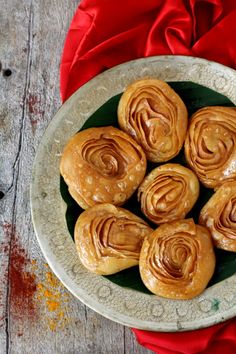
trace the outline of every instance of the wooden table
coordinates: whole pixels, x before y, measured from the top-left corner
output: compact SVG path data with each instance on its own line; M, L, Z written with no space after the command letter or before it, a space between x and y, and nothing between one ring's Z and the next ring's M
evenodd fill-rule
M130 329L102 317L82 304L67 291L50 271L42 254L36 239L31 220L29 194L32 166L37 147L48 124L60 106L59 83L59 64L65 36L74 12L79 2L75 0L1 0L0 25L0 268L0 353L32 354L113 353L151 353L138 345Z

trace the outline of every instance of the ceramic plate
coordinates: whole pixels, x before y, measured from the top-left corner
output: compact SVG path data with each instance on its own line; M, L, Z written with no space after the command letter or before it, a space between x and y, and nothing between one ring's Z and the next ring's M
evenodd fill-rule
M92 114L109 99L123 91L126 86L138 78L149 77L155 77L167 81L190 81L203 85L228 97L236 105L236 72L219 64L198 58L179 56L158 56L127 62L104 72L90 81L78 90L61 108L52 120L45 133L38 149L34 165L31 189L31 205L33 221L36 234L43 253L53 271L71 293L88 306L97 312L112 320L131 327L156 331L174 331L198 329L223 321L236 315L236 274L217 284L208 288L199 296L191 300L170 300L121 287L113 283L106 278L89 273L81 264L78 258L74 243L67 229L65 218L65 206L60 193L60 181L59 164L62 151L69 138L79 130L88 118Z

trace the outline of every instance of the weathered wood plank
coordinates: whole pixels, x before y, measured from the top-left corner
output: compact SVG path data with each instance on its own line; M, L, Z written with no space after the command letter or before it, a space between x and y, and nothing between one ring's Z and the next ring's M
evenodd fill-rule
M1 170L0 177L0 189L5 196L0 200L0 215L1 229L0 233L1 241L1 275L0 318L0 323L1 327L0 332L0 347L2 352L7 352L9 335L8 320L9 318L8 313L9 309L8 304L9 289L7 286L7 275L9 266L8 257L13 229L12 226L15 216L16 190L16 183L18 176L19 154L19 148L21 136L22 124L22 108L21 106L24 93L27 60L19 45L23 46L27 46L27 26L22 20L23 12L19 10L19 5L15 4L15 11L12 12L12 4L8 2L1 5L1 27L0 36L1 54L0 58L2 69L0 83L0 116L1 120L0 159ZM21 28L21 33L18 32L18 28Z
M137 344L130 330L120 325L108 320L89 309L72 296L52 275L47 267L35 237L30 216L29 189L32 167L36 149L47 126L60 105L59 86L59 63L64 40L71 19L79 1L63 0L26 0L22 3L16 0L0 1L1 8L0 29L0 60L2 68L0 75L0 190L5 195L0 200L0 241L2 245L0 251L0 353L22 354L33 353L37 354L82 353L134 353L143 354L148 352ZM9 261L12 262L17 243L27 261L27 271L33 274L38 285L34 294L35 308L33 315L29 310L18 313L12 297L13 291L12 286L7 286L6 281L9 277ZM10 69L12 74L4 77L5 69ZM53 294L53 301L49 295L49 291Z

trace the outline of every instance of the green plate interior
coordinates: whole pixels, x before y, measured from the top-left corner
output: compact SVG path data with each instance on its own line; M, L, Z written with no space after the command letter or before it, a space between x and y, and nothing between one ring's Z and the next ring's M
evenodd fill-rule
M188 110L189 116L197 110L205 106L234 106L234 104L226 97L212 90L200 85L190 82L168 82L169 85L177 92L184 102ZM117 106L122 93L120 93L110 99L101 106L95 113L90 116L81 129L82 130L93 127L113 125L112 126L118 127L117 116ZM216 249L216 267L215 272L208 286L215 284L234 274L236 270L236 253ZM145 287L140 278L138 266L120 272L113 275L106 276L107 279L121 286L131 288L141 292L150 293L150 291ZM73 239L74 227L79 214L83 211L69 194L67 186L61 176L60 183L60 190L62 197L67 204L66 219L68 229ZM198 201L190 212L186 217L192 217L197 224L200 210L203 206L213 194L213 190L208 189L201 185L200 194ZM137 202L137 194L135 193L122 207L126 208L135 214L145 219ZM183 151L182 149L178 156L168 162L175 162L187 166ZM159 165L148 162L147 173ZM158 227L146 219L146 221L154 228Z

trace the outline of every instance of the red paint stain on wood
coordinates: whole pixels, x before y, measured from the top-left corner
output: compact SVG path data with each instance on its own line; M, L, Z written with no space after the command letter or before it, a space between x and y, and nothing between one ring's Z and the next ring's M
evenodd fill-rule
M28 271L28 267L32 264L24 249L21 245L19 236L16 232L15 226L8 223L2 225L4 233L4 242L1 244L0 249L3 253L10 252L10 258L8 267L4 267L6 272L3 275L3 280L5 284L9 286L9 296L10 310L13 315L21 317L26 316L34 317L37 316L36 308L34 301L34 296L37 289L36 280L36 275Z
M30 320L33 325L40 320L40 303L48 310L45 314L44 321L50 331L63 330L69 322L69 318L65 315L68 311L66 304L68 301L68 294L63 292L63 286L59 281L49 270L47 264L45 264L45 278L42 283L38 283L36 276L37 267L36 260L30 260L24 248L21 246L20 237L16 230L15 225L5 222L2 226L4 233L3 241L0 245L0 253L10 254L10 262L8 266L8 257L3 265L1 274L0 272L1 285L3 285L0 289L0 327L2 327L5 321L5 301L7 293L1 293L1 289L8 289L8 297L10 316L16 319L21 319L21 324L25 319ZM17 332L18 337L25 335L20 327Z
M33 132L35 129L35 127L39 121L44 115L44 110L41 109L41 101L40 97L34 94L29 93L29 94L26 101L27 103L28 108L30 117L30 121L32 126Z
M27 103L29 111L30 114L39 115L43 115L44 113L44 111L40 109L41 100L40 100L39 96L30 93L27 98Z

